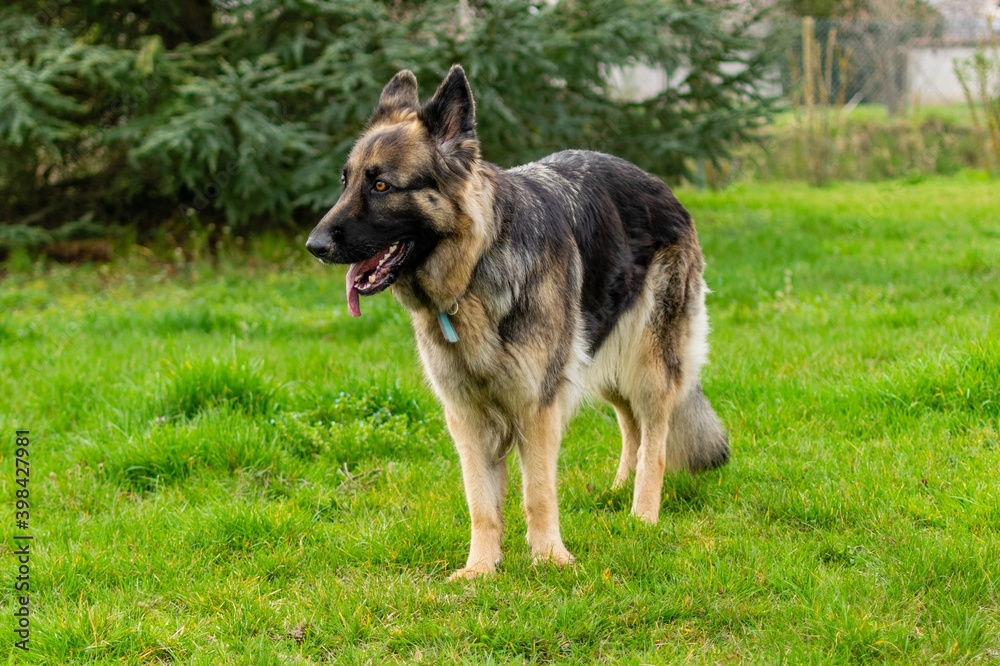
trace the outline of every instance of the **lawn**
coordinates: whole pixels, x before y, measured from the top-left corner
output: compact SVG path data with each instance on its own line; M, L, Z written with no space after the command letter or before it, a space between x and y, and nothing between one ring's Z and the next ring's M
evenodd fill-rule
M642 525L628 514L630 490L610 491L621 443L612 411L600 403L584 405L565 437L559 469L563 536L578 562L569 569L530 565L520 510L518 473L511 474L503 563L497 575L470 583L445 580L467 555L468 523L458 464L438 406L422 379L406 315L388 294L366 301L360 321L346 313L342 269L319 266L299 245L263 239L213 261L177 263L138 253L101 266L12 265L0 283L0 432L4 433L0 493L4 497L0 637L12 663L314 664L451 663L990 663L1000 657L1000 185L969 177L812 188L802 185L742 185L720 192L679 192L695 215L708 263L713 350L703 387L728 428L734 455L728 467L696 477L668 477L659 525ZM15 509L15 430L30 429L31 638L28 654L14 649Z
M931 118L949 122L961 126L969 126L973 125L971 111L967 103L912 105L903 112L902 117L912 122ZM894 117L884 104L869 104L865 103L850 107L844 107L842 112L844 119L885 123L890 122ZM786 110L776 115L775 120L776 127L781 128L791 125L795 122L796 114L793 110Z

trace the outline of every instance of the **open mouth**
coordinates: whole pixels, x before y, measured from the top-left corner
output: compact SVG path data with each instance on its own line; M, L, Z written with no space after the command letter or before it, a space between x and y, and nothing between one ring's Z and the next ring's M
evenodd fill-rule
M398 274L397 270L403 263L414 246L414 242L407 242L397 241L384 250L366 260L351 264L346 277L346 292L349 310L352 315L357 317L361 316L359 301L359 295L369 296L380 292L387 288L396 281Z

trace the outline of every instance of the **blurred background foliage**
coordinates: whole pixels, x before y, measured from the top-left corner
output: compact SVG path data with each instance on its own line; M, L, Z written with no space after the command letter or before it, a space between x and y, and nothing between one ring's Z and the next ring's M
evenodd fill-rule
M485 157L506 167L567 147L599 149L621 155L666 178L682 176L695 160L719 160L763 123L775 106L762 85L777 53L759 12L730 0L414 0L179 0L173 3L138 0L12 0L0 12L0 214L2 242L29 245L87 236L114 227L131 229L139 236L208 223L238 233L308 224L336 201L341 161L374 106L381 86L400 68L413 69L427 98L452 63L464 64L478 100L479 131ZM608 72L634 63L662 67L673 76L668 91L644 101L628 101L612 93Z

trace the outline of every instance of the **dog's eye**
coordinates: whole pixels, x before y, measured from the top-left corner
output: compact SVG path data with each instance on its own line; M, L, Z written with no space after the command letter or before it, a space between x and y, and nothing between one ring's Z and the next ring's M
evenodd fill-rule
M385 182L381 180L376 180L373 186L374 191L379 193L383 193L390 189L390 186Z

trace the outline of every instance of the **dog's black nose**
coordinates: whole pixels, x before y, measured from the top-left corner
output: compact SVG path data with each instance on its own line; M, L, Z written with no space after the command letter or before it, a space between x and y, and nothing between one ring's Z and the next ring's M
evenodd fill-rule
M329 244L328 242L316 237L310 236L305 244L308 251L318 258L324 257L327 253L329 249Z

